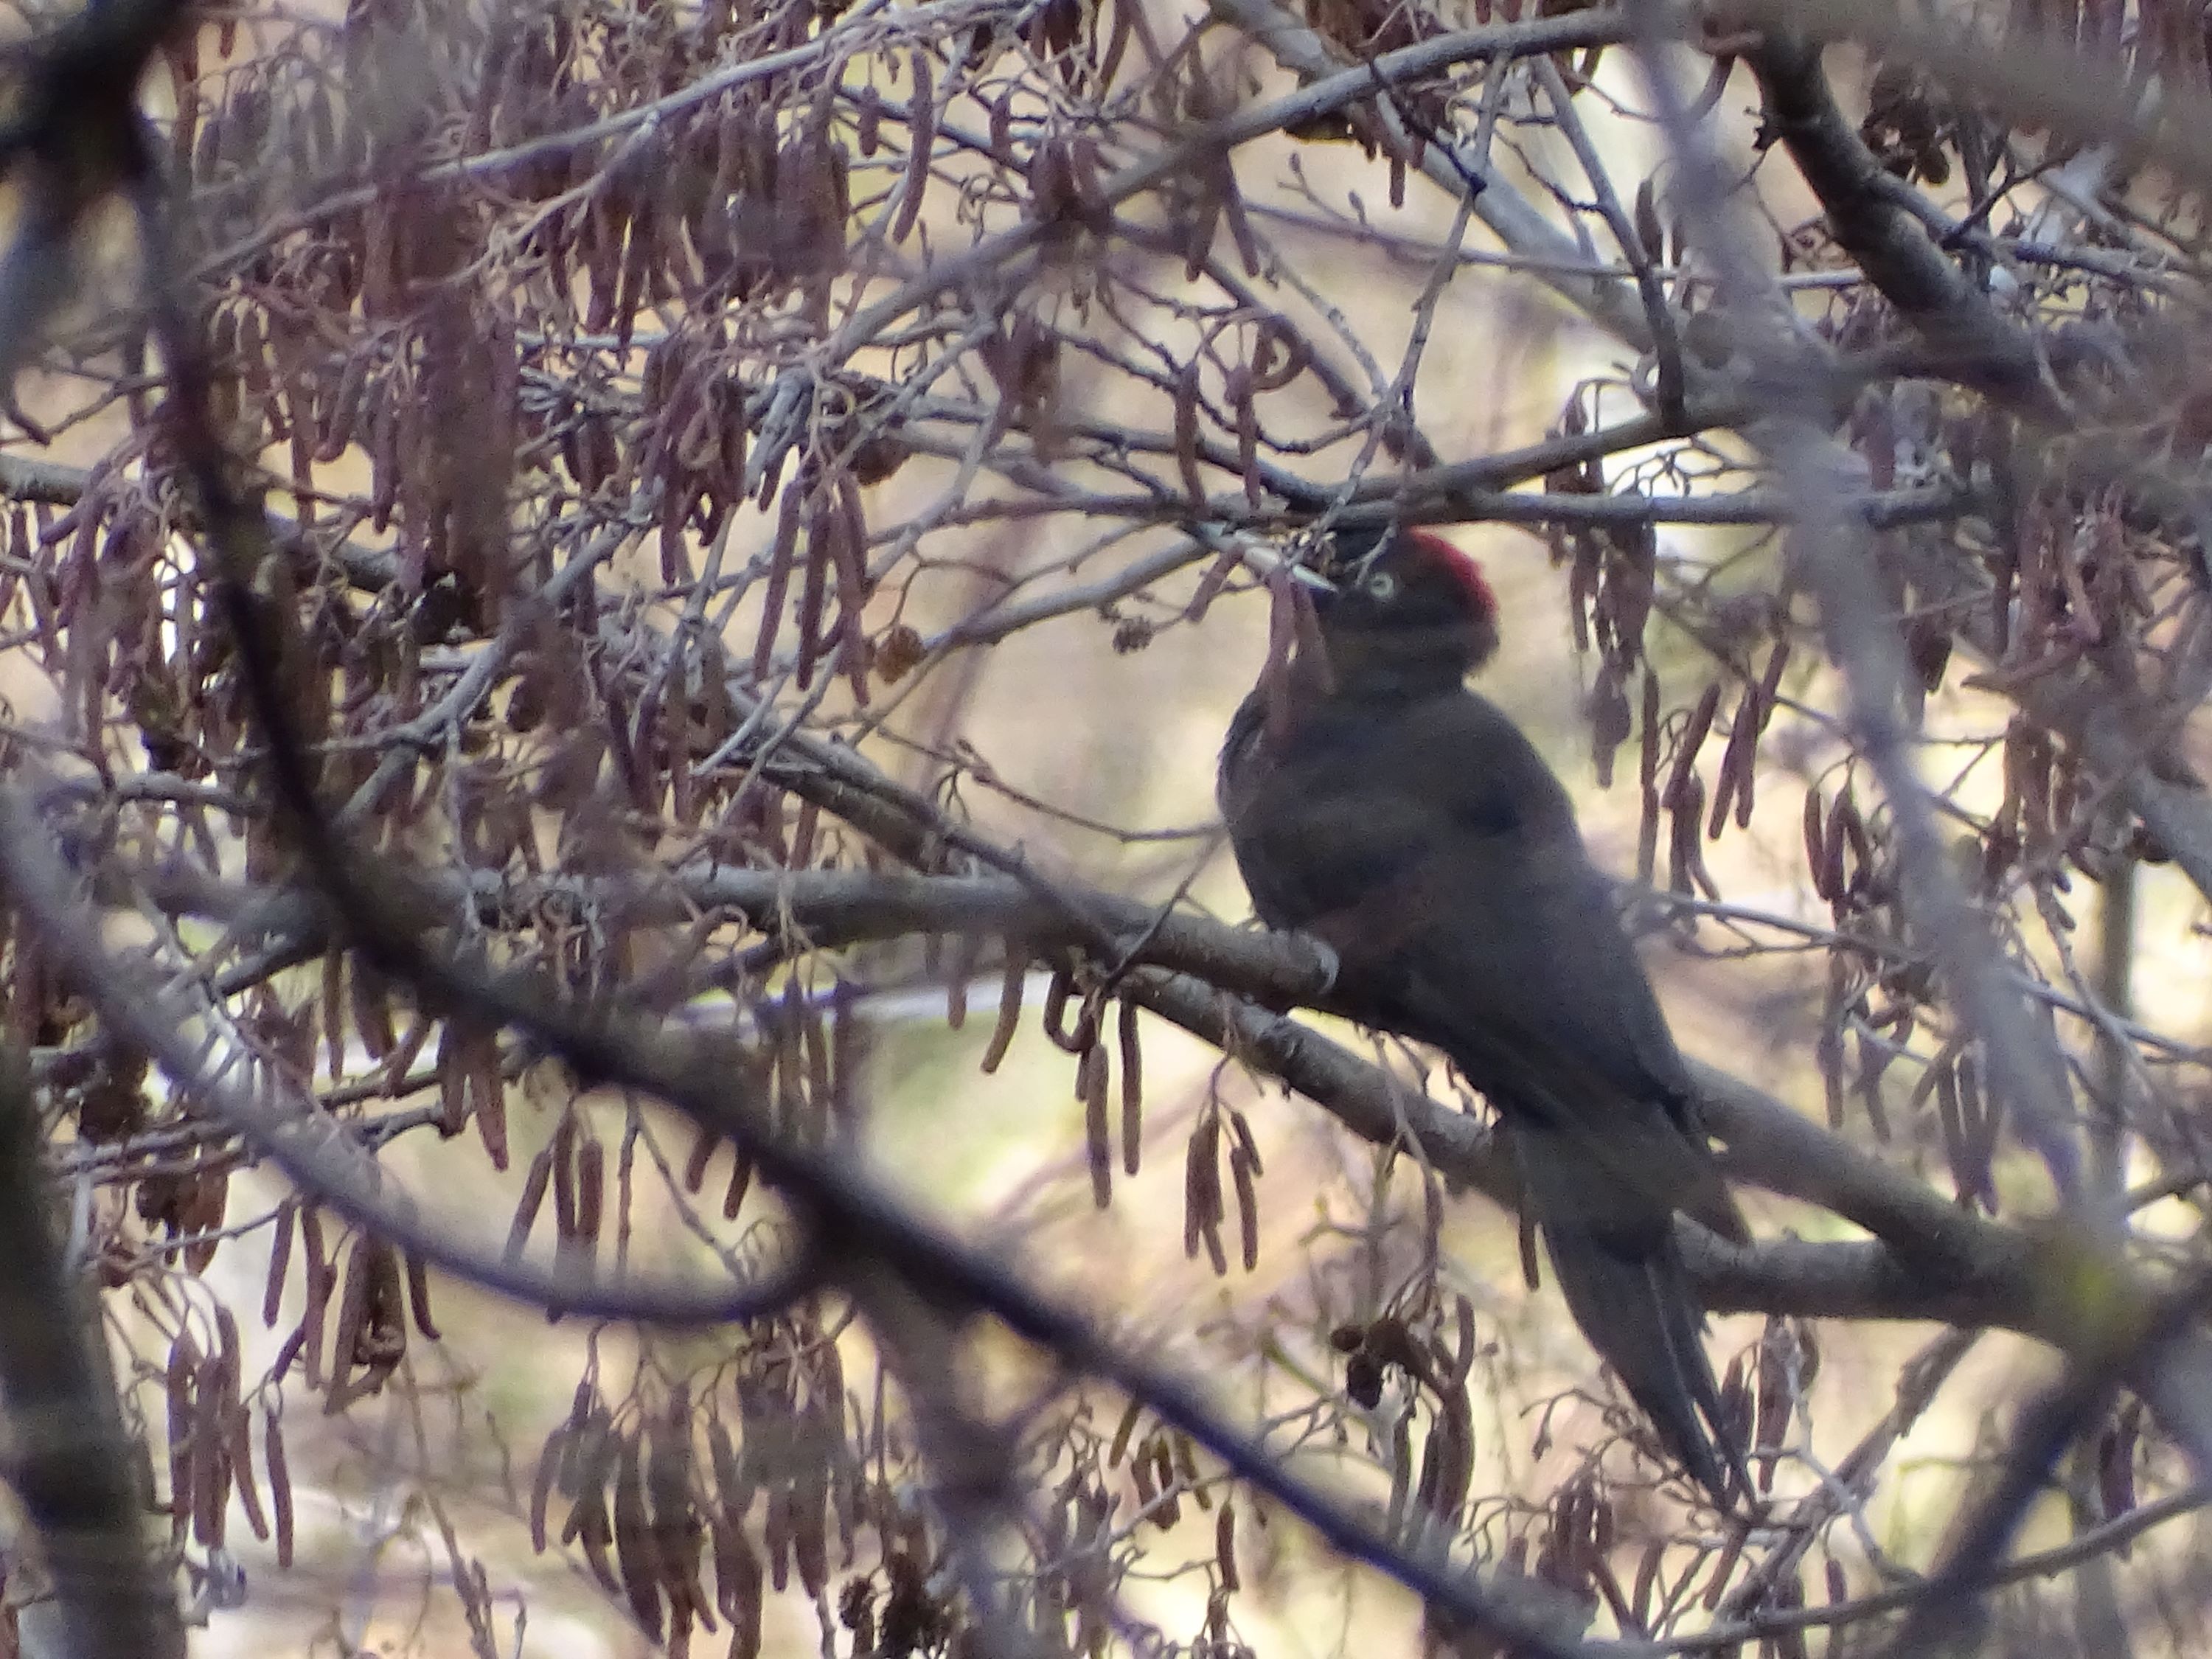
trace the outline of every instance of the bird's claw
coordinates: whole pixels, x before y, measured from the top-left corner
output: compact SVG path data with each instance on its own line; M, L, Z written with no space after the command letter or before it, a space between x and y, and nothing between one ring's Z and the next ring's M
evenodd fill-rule
M1341 966L1341 957L1337 950L1322 939L1310 934L1305 939L1319 962L1322 976L1316 995L1326 996L1335 989Z

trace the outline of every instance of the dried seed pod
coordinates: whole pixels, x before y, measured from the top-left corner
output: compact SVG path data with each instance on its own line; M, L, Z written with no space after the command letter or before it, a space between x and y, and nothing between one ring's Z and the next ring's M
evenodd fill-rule
M1480 1351L1474 1304L1466 1295L1455 1296L1456 1340L1449 1367L1443 1379L1445 1386L1455 1389L1463 1388Z
M295 1537L292 1492L279 1415L264 1409L264 1464L270 1480L271 1516L276 1540L278 1568L288 1569L293 1565Z
M963 933L952 936L951 954L943 969L947 989L947 1026L956 1031L963 1028L966 1018L968 990L983 945L981 935Z
M306 1255L306 1299L301 1331L307 1377L311 1385L319 1386L323 1379L322 1356L329 1304L336 1288L337 1277L332 1261L325 1253L319 1212L305 1207L300 1214L300 1238Z
M535 1467L528 1504L529 1533L534 1553L543 1554L548 1547L547 1517L551 1494L562 1464L568 1455L576 1432L573 1422L564 1422L555 1428L545 1441Z
M1170 1447L1176 1471L1183 1482L1192 1489L1201 1510L1211 1510L1211 1499L1205 1495L1195 1462L1195 1447L1188 1436L1178 1431L1170 1437Z
M623 1437L612 1432L611 1423L599 1422L590 1446L592 1455L573 1496L574 1501L559 1540L562 1546L580 1541L593 1574L611 1597L626 1595L609 1550L615 1538L609 1508L609 1482L615 1458L623 1449Z
M173 1540L181 1545L186 1536L196 1507L193 1483L196 1469L191 1452L195 1414L194 1386L202 1358L189 1332L180 1332L171 1348L165 1373L166 1425L170 1468L170 1510Z
M1633 733L1633 720L1621 668L1615 660L1601 662L1587 704L1591 725L1592 759L1595 775L1601 788L1611 788L1617 749Z
M408 1302L416 1327L425 1339L434 1341L441 1339L430 1309L427 1262L419 1255L410 1253L406 1256L406 1275Z
M227 1510L231 1485L222 1355L219 1352L202 1360L193 1386L195 1408L190 1441L192 1537L197 1543L208 1547L222 1547L225 1539Z
M645 1509L640 1445L634 1440L625 1440L619 1455L613 1502L612 1528L615 1556L626 1598L641 1628L653 1643L659 1644L664 1628L661 1587L662 1569Z
M1006 941L1006 955L997 1023L980 1061L980 1069L986 1074L994 1073L1008 1051L1017 1030L1025 992L1030 960L1026 941L1011 938Z
M737 1527L719 1522L715 1526L717 1603L732 1629L729 1659L757 1659L761 1651L763 1594L762 1569L758 1556Z
M1127 1403L1109 1443L1107 1468L1118 1468L1127 1450L1132 1436L1143 1412L1142 1401L1133 1397Z
M267 1541L270 1536L270 1528L255 1480L252 1464L250 1409L243 1401L233 1398L227 1412L224 1428L227 1443L227 1454L234 1485L251 1530L258 1540Z
M625 1441L606 1407L597 1401L587 1382L579 1385L579 1396L588 1401L580 1419L572 1414L573 1435L566 1449L558 1480L559 1490L574 1501L604 1496ZM588 1524L588 1518L572 1512L559 1540L564 1544L576 1540Z
M805 493L795 488L784 491L779 504L776 528L771 544L769 568L764 583L761 628L756 639L751 673L756 682L765 682L774 661L775 643L787 600L792 566L796 556Z
M1041 1011L1041 1024L1046 1036L1066 1052L1079 1054L1089 1045L1080 1038L1085 1016L1079 1012L1075 1027L1066 1024L1066 1012L1073 998L1074 981L1072 971L1064 963L1053 967Z
M1263 394L1287 389L1310 365L1310 348L1304 337L1280 317L1271 313L1256 318L1249 360L1255 389Z
M1225 1215L1219 1169L1219 1116L1211 1109L1201 1115L1188 1139L1186 1161L1184 1244L1187 1256L1194 1259L1203 1242L1218 1275L1226 1275L1226 1256L1219 1236L1219 1226Z
M1872 841L1852 793L1848 787L1838 798L1831 814L1829 830L1832 866L1839 885L1849 894L1863 894L1866 889L1875 861ZM1851 874L1847 886L1842 879L1846 848L1851 860Z
M913 231L927 191L930 162L933 153L937 112L933 97L930 53L926 47L917 47L909 58L914 88L908 105L908 148L897 212L886 234L892 246L903 243ZM996 149L996 110L994 106L994 144Z
M1727 1540L1720 1551L1702 1600L1705 1611L1712 1612L1718 1608L1741 1558L1743 1550L1751 1533L1749 1528L1735 1527L1729 1529Z
M1184 620L1194 623L1203 620L1231 578L1244 567L1242 550L1233 543L1224 547L1202 574L1183 612Z
M1120 1004L1117 1030L1121 1088L1121 1153L1124 1173L1133 1176L1139 1173L1142 1140L1142 1071L1136 1005L1126 997Z
M678 1383L672 1387L665 1408L653 1421L647 1464L647 1492L664 1586L669 1596L672 1631L678 1621L695 1619L710 1630L714 1629L714 1609L705 1595L699 1576L699 1553L705 1530L693 1506L691 1487L691 1403L689 1390Z
M1791 646L1786 636L1775 640L1757 688L1758 731L1763 733L1771 722L1778 703L1780 683L1791 658Z
M441 1118L439 1125L441 1135L448 1138L459 1134L465 1123L467 1083L464 1045L457 1023L449 1019L442 1026L434 1066L439 1078Z
M872 659L876 674L884 684L894 684L906 676L927 659L929 653L921 635L908 623L895 623L877 641Z
M1660 690L1657 676L1647 665L1643 676L1640 731L1640 811L1637 867L1638 881L1649 886L1656 872L1661 800L1657 779L1660 737Z
M734 1149L732 1167L723 1200L722 1216L725 1220L735 1219L749 1188L753 1172L753 1161L750 1154L741 1147Z
M368 1317L374 1271L372 1247L365 1237L357 1237L349 1256L331 1348L331 1386L324 1401L325 1414L334 1414L351 1401L349 1389L355 1355L361 1346Z
M481 1142L494 1169L503 1173L508 1167L510 1156L506 1113L506 1085L497 1041L488 1034L470 1047L474 1063L468 1074L470 1096Z
M337 389L319 410L320 421L312 458L316 465L334 464L353 443L369 361L366 353L355 353L346 359Z
M368 448L371 463L371 528L380 534L390 528L397 507L403 465L401 453L402 433L398 389L388 386L371 412ZM572 445L565 457L572 477L579 476L581 470ZM573 441L573 428L568 436Z
M707 1424L709 1450L715 1479L715 1504L711 1506L716 1513L726 1516L735 1525L745 1522L757 1493L757 1484L750 1472L750 1459L740 1457L734 1449L727 1430L719 1417L711 1417Z
M857 110L855 132L855 146L862 160L873 160L881 148L881 120L883 107L881 97L873 87L865 85L859 88L856 97Z
M2101 1518L2107 1522L2121 1519L2136 1509L2138 1501L2135 1465L2142 1419L2141 1402L2130 1398L2100 1434L2097 1444L2097 1479Z
M611 1598L624 1597L626 1593L611 1553L614 1539L607 1489L603 1481L585 1489L571 1512L562 1541L580 1543L592 1573Z
M1224 395L1234 417L1239 468L1248 504L1256 509L1264 495L1264 484L1260 472L1257 455L1259 434L1253 375L1248 366L1240 365L1225 373Z
M281 1310L282 1295L288 1271L298 1203L289 1199L279 1206L275 1218L270 1265L264 1285L262 1316L265 1327L273 1327Z
M1229 1161L1237 1206L1243 1267L1248 1273L1256 1271L1259 1255L1258 1211L1253 1162L1242 1146L1231 1149Z
M1759 725L1757 690L1747 690L1735 714L1717 776L1707 828L1708 839L1717 840L1733 807L1740 827L1747 827L1749 817L1748 802L1753 787Z
M1265 1176L1265 1165L1249 1121L1241 1109L1231 1106L1225 1113L1235 1146L1249 1159L1254 1176Z
M356 1244L356 1258L366 1258L366 1286L364 1312L352 1350L339 1353L341 1364L349 1359L362 1373L348 1386L349 1397L360 1397L379 1391L404 1357L407 1340L407 1322L402 1263L397 1249L383 1238L372 1238Z
M534 1157L527 1170L522 1192L510 1228L506 1253L510 1261L520 1255L552 1179L555 1159L553 1147L549 1145Z
M1445 1395L1424 1448L1421 1470L1416 1491L1417 1500L1426 1515L1455 1528L1471 1484L1474 1452L1471 1407L1464 1390L1455 1390Z
M1159 1491L1154 1482L1152 1472L1152 1443L1148 1439L1139 1443L1131 1464L1131 1480L1136 1490L1140 1510L1150 1512L1158 1499Z
M1656 174L1642 179L1635 194L1631 223L1639 245L1634 253L1645 259L1656 259L1664 247L1663 234L1656 204Z
M702 1189L708 1164L714 1152L720 1143L720 1137L713 1130L702 1125L696 1129L692 1144L684 1165L682 1177L684 1191L696 1196Z
M562 1248L569 1247L578 1236L575 1170L575 1147L578 1132L575 1115L573 1111L564 1114L550 1140L556 1238Z
M1826 830L1826 812L1817 782L1808 786L1803 801L1802 833L1808 869L1817 897L1832 903L1840 892L1829 861Z
M1076 1092L1084 1107L1087 1158L1095 1206L1102 1211L1110 1206L1113 1159L1107 1109L1109 1079L1103 1045L1096 1043L1082 1052L1077 1065Z
M198 1177L188 1188L188 1201L180 1220L179 1232L199 1236L184 1252L184 1264L191 1273L205 1273L222 1242L222 1230L226 1210L229 1176L227 1169L218 1169Z
M1931 1067L1939 1127L1944 1148L1947 1166L1952 1176L1957 1201L1963 1206L1972 1205L1976 1179L1972 1146L1961 1114L1955 1063L1945 1062Z
M836 559L839 523L828 494L818 488L808 494L804 518L806 555L798 615L799 636L793 682L801 691L807 690L820 657L830 577Z
M1841 908L1852 896L1852 883L1847 872L1846 850L1855 843L1863 846L1863 825L1856 838L1846 827L1858 825L1856 809L1850 796L1849 781L1830 807L1822 833L1822 862L1815 880L1815 888L1829 896L1831 903ZM1859 872L1864 876L1863 862Z
M793 868L806 868L812 863L816 833L818 828L820 811L818 804L811 800L801 802L793 821L791 842L791 864Z
M1645 1633L1650 1632L1653 1594L1657 1585L1668 1541L1662 1538L1654 1538L1646 1546L1641 1556L1630 1602L1631 1617L1637 1632Z
M320 1013L326 1058L326 1075L334 1085L343 1080L347 1064L348 1033L344 991L344 953L334 949L325 954L321 966Z
M1384 1510L1384 1530L1393 1539L1406 1539L1408 1502L1413 1486L1413 1464L1411 1438L1413 1413L1400 1413L1391 1427L1389 1461L1390 1483ZM1543 1567L1546 1558L1540 1558L1540 1572Z
M1757 1404L1752 1448L1761 1455L1757 1481L1762 1494L1771 1492L1776 1457L1784 1443L1796 1397L1788 1326L1784 1322L1770 1317L1759 1348Z
M867 526L859 485L849 470L841 473L828 520L832 531L829 551L836 578L839 617L837 635L839 669L848 680L856 705L864 708L870 702L868 671L872 657L865 614L871 587L866 565Z
M1175 386L1173 431L1176 464L1186 496L1193 507L1202 507L1206 497L1200 469L1200 386L1198 363L1192 360L1178 369Z
M1672 813L1669 842L1669 888L1673 891L1689 896L1701 890L1710 898L1717 899L1720 894L1705 866L1702 851L1701 820L1705 801L1705 788L1702 780L1693 772L1688 774L1675 798Z
M389 995L380 976L363 963L356 961L349 975L352 1023L370 1060L381 1060L392 1051L396 1042Z
M586 1135L581 1138L577 1152L576 1232L587 1261L600 1243L605 1206L605 1148L596 1135Z
M792 1514L789 1481L779 1480L769 1486L763 1525L763 1545L767 1553L769 1586L779 1595L788 1589L790 1573Z
M1677 807L1682 793L1691 781L1698 755L1710 732L1718 708L1722 689L1718 681L1709 683L1688 718L1676 750L1674 763L1663 794L1669 807Z
M829 1578L827 1531L828 1498L827 1468L820 1461L803 1463L791 1484L792 1553L802 1585L810 1599L818 1600L826 1592Z

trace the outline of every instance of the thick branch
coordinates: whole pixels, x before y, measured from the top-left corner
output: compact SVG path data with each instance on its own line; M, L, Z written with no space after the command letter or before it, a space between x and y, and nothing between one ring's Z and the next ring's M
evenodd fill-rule
M0 1052L0 1247L8 1267L0 1276L0 1376L4 1376L10 1421L6 1476L42 1549L54 1589L52 1653L68 1656L143 1655L148 1659L182 1658L186 1646L172 1593L153 1566L142 1528L143 1504L133 1473L137 1462L122 1420L98 1320L55 1236L52 1196L43 1178L44 1149L35 1100L19 1052Z
M1929 238L1923 223L1899 198L1908 188L1887 173L1837 104L1821 66L1821 48L1817 43L1775 27L1745 56L1762 89L1767 127L1784 144L1826 213L1831 231L1873 283L1946 363L1947 376L2014 404L2037 404L2045 401L2035 345L2026 331L2011 323Z
M735 912L800 948L828 948L917 934L994 934L1021 939L1031 950L1085 951L1106 963L1134 947L1128 994L1143 1006L1289 1085L1370 1144L1409 1146L1454 1184L1476 1188L1509 1210L1518 1203L1510 1170L1484 1125L1417 1091L1328 1036L1268 1009L1329 1006L1328 963L1303 938L1242 931L1182 911L1162 917L1151 907L1102 890L1063 889L1051 900L1012 877L718 870L637 879L509 882L488 874L434 878L434 905L449 916L465 907L485 922L554 900L582 914L619 914L633 923L685 921L703 912ZM2036 1331L2033 1248L2020 1233L1974 1216L1718 1067L1692 1064L1732 1176L1827 1208L1875 1233L1878 1245L1778 1243L1740 1251L1684 1224L1692 1267L1715 1307L1812 1316L1942 1319ZM827 788L815 779L826 805L911 860L928 854L910 818L850 788ZM318 902L299 896L264 909L264 926L308 954L327 941L329 919ZM168 896L173 902L207 893L194 881Z

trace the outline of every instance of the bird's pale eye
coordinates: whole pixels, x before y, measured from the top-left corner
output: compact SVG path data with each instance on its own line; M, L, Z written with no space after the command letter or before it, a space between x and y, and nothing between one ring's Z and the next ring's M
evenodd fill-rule
M1395 596L1399 586L1397 578L1389 572L1377 572L1369 576L1364 584L1365 592L1372 598L1380 601L1389 601Z

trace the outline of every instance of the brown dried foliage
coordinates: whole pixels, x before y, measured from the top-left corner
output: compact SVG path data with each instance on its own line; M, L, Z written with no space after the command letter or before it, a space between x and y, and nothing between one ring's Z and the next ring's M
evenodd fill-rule
M1016 629L1096 617L1131 653L1222 625L1247 589L1219 538L1176 541L1177 523L1287 528L1333 501L1346 467L1419 470L1411 383L1346 365L1367 352L1365 297L1305 236L1351 243L1359 276L1403 256L1380 210L1299 177L1286 193L1192 135L1291 85L1221 37L1158 38L1160 17L1121 0L1010 9L850 10L836 4L465 8L362 0L327 21L210 14L167 49L181 255L205 303L211 402L282 535L264 586L293 630L286 681L325 799L365 843L439 877L438 948L493 973L546 974L581 1013L613 1000L659 1018L729 1018L769 1131L816 1146L866 1141L865 1053L855 1014L878 989L942 980L957 1031L1000 988L975 1064L1018 1079L1039 1034L1075 1059L1054 1122L1097 1206L1130 1203L1146 1128L1188 1121L1182 1244L1267 1289L1237 1353L1292 1352L1322 1392L1306 1443L1380 1467L1409 1545L1428 1541L1531 1572L1629 1629L1802 1607L1803 1552L1849 1529L1805 1498L1804 1540L1720 1542L1655 1504L1636 1420L1616 1410L1541 1500L1479 1488L1541 1449L1564 1397L1493 1461L1485 1391L1509 1386L1471 1305L1440 1282L1447 1196L1433 1171L1385 1157L1302 1245L1262 1230L1261 1141L1238 1080L1215 1079L1192 1119L1146 1096L1160 1065L1115 947L1072 951L968 926L948 949L730 902L700 872L970 874L990 865L1053 891L1017 767L975 747L964 654ZM1884 499L1954 491L1962 504L1884 520L1863 538L1910 683L1899 700L1960 756L1942 805L1952 864L2071 1045L2099 1055L2099 1110L2169 1182L2201 1164L2190 1043L2098 1008L2075 912L2160 848L2035 699L2087 677L2123 701L2160 779L2191 779L2202 562L2191 519L2212 428L2199 312L2201 204L2170 180L2106 177L2093 229L2054 260L2025 180L2074 164L2033 116L1948 89L1917 66L1879 63L1854 118L1876 164L1901 182L1965 191L1970 221L1942 241L2009 282L2077 428L2054 434L1970 380L1897 377L1910 332L1825 223L1785 228L1806 329L1869 364L1835 428ZM428 1006L305 913L295 846L271 813L234 646L133 322L93 333L72 372L104 382L83 404L24 392L33 416L90 462L65 488L11 471L0 565L8 653L52 694L6 734L59 781L47 805L81 872L163 922L146 950L198 990L241 1085L371 1150L447 1136L456 1206L511 1206L507 1253L609 1285L677 1215L749 1271L777 1257L793 1217L755 1185L753 1160L614 1100L465 1012ZM1638 813L1638 870L1676 949L1750 957L1813 951L1791 1035L1820 1072L1831 1125L1947 1195L2018 1220L2014 1144L1978 1040L1929 963L1891 806L1849 714L1806 576L1777 538L1689 536L1630 507L1788 485L1696 434L1606 447L1623 388L1577 387L1556 423L1588 452L1540 471L1601 787L1620 773ZM86 1174L102 1284L159 1311L139 1358L172 1551L199 1563L238 1543L229 1510L292 1565L293 1421L411 1400L440 1339L432 1273L297 1194L270 1211L252 1149L118 1046L13 915L0 917L9 1030L33 1052L58 1155ZM972 1641L950 1537L912 1498L930 1474L897 1387L848 1389L847 1358L874 1355L833 1296L728 1334L714 1364L648 1341L619 1391L597 1355L519 1500L538 1549L572 1549L648 1637L681 1652L696 1636L760 1652L778 1593L832 1605L853 1650L898 1656ZM1013 1462L1029 1503L1012 1599L1052 1650L1097 1655L1120 1640L1133 1533L1163 1549L1224 1487L1187 1441L1129 1407L1103 1441L1070 1398L1026 1419ZM1462 64L1291 129L1354 138L1395 203L1436 156L1530 121L1505 61ZM2203 21L2174 7L2026 3L2002 27L2075 44L2116 85L2202 88ZM1725 1370L1760 1487L1798 1497L1818 1365L1812 1332L1773 1320ZM1234 1659L1232 1607L1281 1569L1257 1504L1214 1510L1184 1570L1206 1574L1206 1613L1170 1641ZM1731 326L1686 254L1665 173L1618 193L1697 359L1725 364ZM2158 1424L2124 1401L2093 1445L2094 1507L2110 1521L2152 1502L2172 1470ZM1419 12L1330 1L1305 9L1345 63L1436 37ZM209 1270L264 1224L263 1323L283 1339L264 1376ZM1814 905L1765 927L1746 874L1801 863ZM489 1632L501 1603L441 1512L455 1597ZM1547 211L1628 254L1582 180L1557 180ZM1559 65L1584 119L1596 49ZM873 307L980 248L961 281ZM1131 199L1115 197L1133 159L1171 163Z

